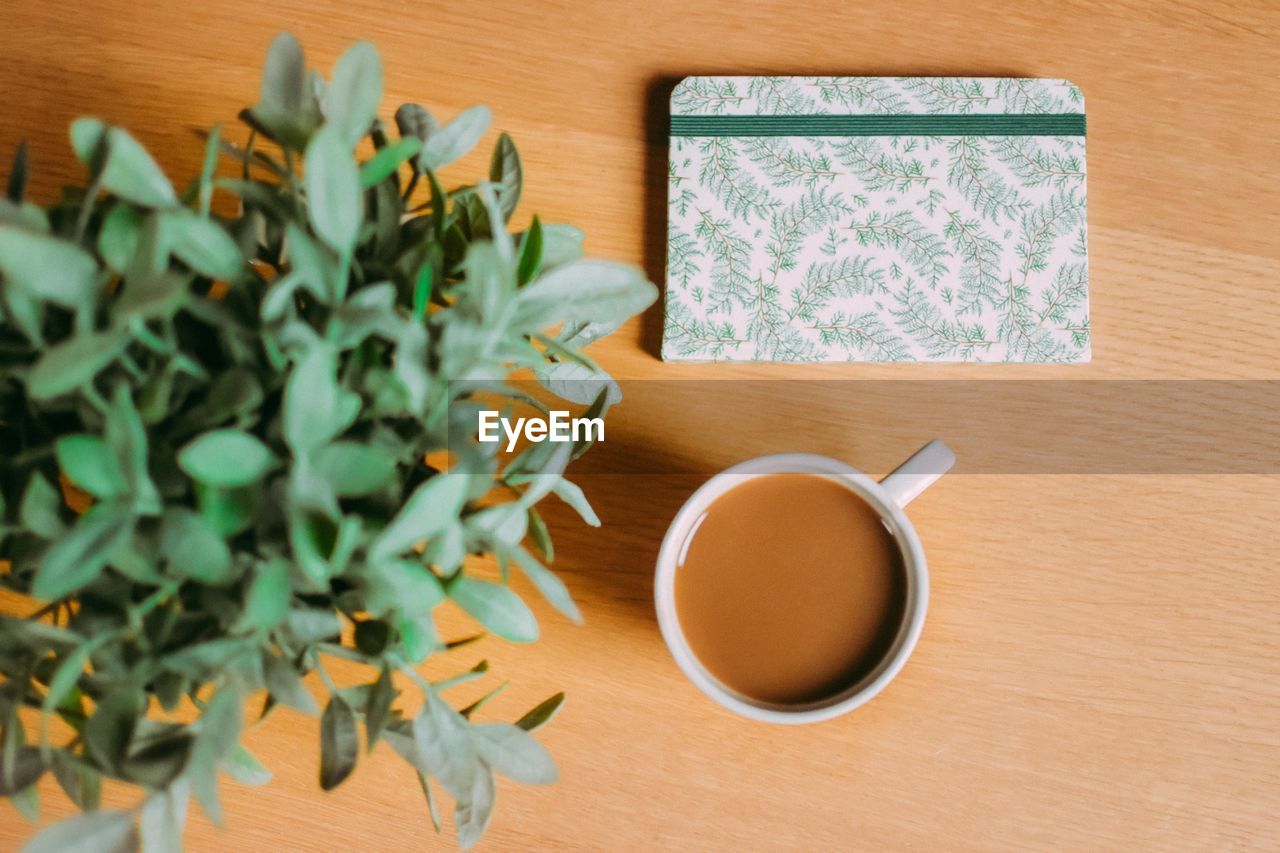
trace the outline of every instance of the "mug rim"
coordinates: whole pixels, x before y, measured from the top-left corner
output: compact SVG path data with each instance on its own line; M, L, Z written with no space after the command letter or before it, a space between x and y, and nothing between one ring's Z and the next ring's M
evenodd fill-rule
M850 464L828 456L806 453L778 453L751 458L717 473L697 488L675 514L662 540L656 564L654 595L660 631L668 648L682 672L702 692L727 709L754 720L787 724L802 724L822 721L850 712L878 695L900 672L920 639L927 609L929 582L926 559L916 530L904 512L880 483ZM780 473L815 474L841 484L867 502L888 525L902 553L906 586L902 620L890 648L876 665L858 681L832 696L806 703L784 704L763 702L732 690L709 673L694 654L684 635L675 606L674 584L679 552L701 512L723 494L748 479Z

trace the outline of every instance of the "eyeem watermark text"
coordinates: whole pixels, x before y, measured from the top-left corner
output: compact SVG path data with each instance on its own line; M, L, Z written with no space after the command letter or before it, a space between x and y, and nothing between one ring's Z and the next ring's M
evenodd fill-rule
M570 411L551 410L547 418L533 417L505 418L496 410L481 410L478 414L478 441L486 443L499 443L505 436L507 452L511 452L522 435L531 442L551 441L556 442L601 441L605 438L604 418L571 417Z

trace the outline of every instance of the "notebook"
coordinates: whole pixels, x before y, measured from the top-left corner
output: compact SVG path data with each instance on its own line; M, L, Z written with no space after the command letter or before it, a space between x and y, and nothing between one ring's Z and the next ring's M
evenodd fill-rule
M1090 359L1084 106L1081 91L1065 79L848 77L688 77L676 86L671 97L667 268L663 358L672 361L886 362L1086 362Z

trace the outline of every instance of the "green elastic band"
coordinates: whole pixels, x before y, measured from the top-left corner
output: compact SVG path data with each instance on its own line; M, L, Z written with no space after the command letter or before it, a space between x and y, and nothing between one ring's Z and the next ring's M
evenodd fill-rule
M691 137L828 136L1084 136L1086 127L1084 114L1067 114L899 115L803 115L737 116L671 115L671 136Z

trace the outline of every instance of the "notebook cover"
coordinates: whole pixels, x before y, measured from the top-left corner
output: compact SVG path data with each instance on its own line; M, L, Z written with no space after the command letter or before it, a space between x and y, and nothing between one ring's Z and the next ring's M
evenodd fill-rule
M674 361L737 360L799 362L1087 362L1090 356L1086 211L1085 121L1081 90L1063 79L988 78L686 77L671 96L667 285L663 359Z

